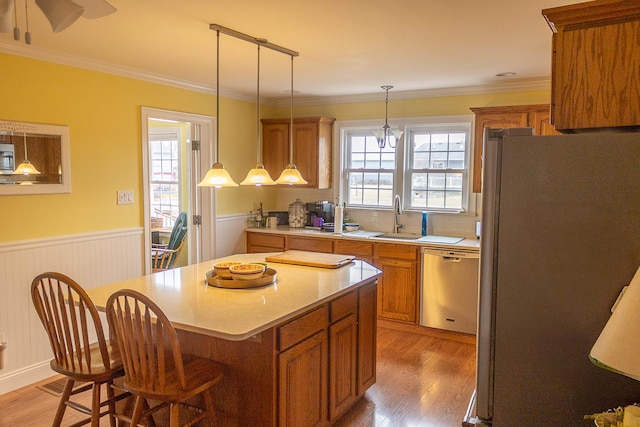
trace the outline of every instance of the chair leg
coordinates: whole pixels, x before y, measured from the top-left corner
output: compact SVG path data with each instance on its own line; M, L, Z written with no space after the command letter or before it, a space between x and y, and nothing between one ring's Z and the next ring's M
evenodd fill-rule
M113 387L113 379L106 382L108 404L109 415L110 427L116 427L116 416L115 418L116 410L116 405L114 399L115 393Z
M69 400L74 383L74 380L67 378L65 384L62 394L60 398L59 403L54 420L52 426L55 427L60 427L65 412L66 406L65 402Z
M214 427L218 425L217 419L217 415L213 395L212 391L213 390L209 389L204 392L204 398L208 416L212 427Z
M179 419L179 404L177 403L171 403L170 406L170 427L178 427L180 426Z
M143 410L147 406L146 399L136 395L134 407L131 419L130 427L136 427L139 423Z
M99 427L100 423L100 414L101 410L100 403L101 383L94 383L92 389L92 394L91 417L91 427Z

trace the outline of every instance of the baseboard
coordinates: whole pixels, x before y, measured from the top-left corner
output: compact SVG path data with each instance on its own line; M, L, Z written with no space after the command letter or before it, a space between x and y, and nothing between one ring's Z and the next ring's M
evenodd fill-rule
M385 319L378 318L377 323L378 327L382 327L399 331L431 336L465 343L474 344L476 343L476 337L473 335L457 332L431 328L424 326Z
M0 395L4 394L41 381L57 374L51 370L49 361L47 361L21 369L15 371L7 375L0 378Z

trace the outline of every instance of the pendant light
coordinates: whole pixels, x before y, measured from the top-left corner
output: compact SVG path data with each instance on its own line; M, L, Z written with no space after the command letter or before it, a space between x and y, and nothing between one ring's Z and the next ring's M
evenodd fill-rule
M27 142L26 133L23 133L24 137L24 142L25 158L23 161L16 169L13 173L15 175L23 175L27 176L32 175L37 175L41 174L31 163L28 159L27 150Z
M249 171L245 179L239 185L253 185L257 186L268 185L275 185L276 183L271 177L261 161L261 139L260 106L260 51L261 43L266 43L267 39L256 39L257 45L257 91L256 108L257 114L256 118L257 134L257 162L254 168Z
M400 130L392 130L388 123L388 104L389 100L388 95L389 90L394 87L390 85L381 86L381 88L386 91L385 108L385 123L382 129L377 130L373 132L378 144L379 148L382 149L387 145L391 148L395 148L397 141L399 141L402 136L403 132ZM394 145L391 144L391 136L395 137L394 138Z
M282 172L276 182L277 184L300 185L309 184L301 175L293 161L294 157L293 124L293 65L294 55L291 55L291 70L290 113L290 148L289 152L290 156L289 163Z
M226 187L236 187L239 185L233 181L228 172L224 169L223 165L219 161L220 156L219 152L220 142L219 132L220 126L219 87L220 88L219 78L220 70L219 66L220 38L220 31L217 29L217 45L216 68L216 112L217 116L216 133L216 161L202 180L196 186L203 187L213 187L217 188Z

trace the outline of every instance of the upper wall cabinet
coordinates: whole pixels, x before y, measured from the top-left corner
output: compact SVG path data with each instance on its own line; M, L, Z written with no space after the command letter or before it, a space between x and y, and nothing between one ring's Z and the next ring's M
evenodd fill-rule
M527 105L471 108L475 116L474 143L473 168L473 192L480 193L482 186L482 160L484 129L488 128L495 129L522 127L531 127L534 131L534 135L547 135L558 134L549 121L549 105L542 104L540 105Z
M331 168L333 123L336 119L323 117L307 117L303 118L294 118L293 130L294 150L293 162L308 183L299 187L326 189L331 187L332 168ZM275 180L290 161L290 141L290 119L262 119L262 158L265 168Z
M551 122L557 130L566 133L621 127L633 129L640 126L640 43L640 2L636 0L599 0L548 9L541 11L553 32Z

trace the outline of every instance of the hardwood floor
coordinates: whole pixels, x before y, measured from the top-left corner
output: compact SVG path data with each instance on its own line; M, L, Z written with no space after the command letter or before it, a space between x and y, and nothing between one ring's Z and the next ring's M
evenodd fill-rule
M378 333L377 383L335 424L339 427L460 427L474 386L475 374L475 345L473 337L460 334L441 332L418 327L396 329L393 322L380 322ZM26 426L33 427L47 427L51 425L58 401L58 397L37 388L35 384L0 396L0 427ZM68 425L82 418L81 414L68 408L63 425ZM103 418L101 426L108 426L108 421Z

